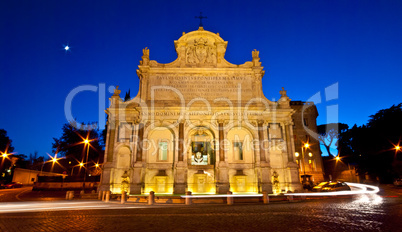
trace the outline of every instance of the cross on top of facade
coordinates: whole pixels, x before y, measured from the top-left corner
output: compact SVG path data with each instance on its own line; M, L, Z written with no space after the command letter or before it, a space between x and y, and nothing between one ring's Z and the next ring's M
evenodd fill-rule
M200 19L200 22L199 27L203 27L202 20L202 19L206 19L207 17L206 16L202 16L202 12L200 12L200 16L196 16L194 17Z

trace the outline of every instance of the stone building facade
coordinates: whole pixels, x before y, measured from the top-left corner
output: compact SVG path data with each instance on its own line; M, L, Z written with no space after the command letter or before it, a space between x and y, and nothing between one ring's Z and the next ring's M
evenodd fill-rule
M294 114L292 116L293 122L294 142L296 154L296 161L299 166L300 177L305 174L312 176L312 181L316 183L324 180L323 164L319 142L318 139L316 118L318 117L318 112L316 107L313 102L291 101L290 103L290 107L295 110ZM308 148L304 147L308 143Z
M186 191L202 194L225 193L229 190L238 193L278 192L301 190L298 165L296 161L293 117L295 111L291 106L291 101L283 88L280 92L281 98L277 101L270 101L263 94L261 80L265 74L257 50L252 51L252 60L239 65L229 63L224 57L228 43L216 33L208 32L201 27L196 31L185 33L174 43L178 58L169 64L162 64L150 59L149 50L145 48L137 72L140 82L138 95L129 101L123 102L117 87L111 99L111 105L106 111L108 115L106 148L100 190L110 190L114 193L125 191L131 194L150 193L182 194Z

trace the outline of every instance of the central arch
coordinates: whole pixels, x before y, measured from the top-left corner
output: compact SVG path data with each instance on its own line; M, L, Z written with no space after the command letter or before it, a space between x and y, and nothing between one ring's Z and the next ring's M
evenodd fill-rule
M186 143L188 171L188 176L187 180L188 184L188 190L194 193L216 193L215 178L215 164L216 160L215 145L215 136L213 132L208 128L203 126L193 127L190 131L189 129Z

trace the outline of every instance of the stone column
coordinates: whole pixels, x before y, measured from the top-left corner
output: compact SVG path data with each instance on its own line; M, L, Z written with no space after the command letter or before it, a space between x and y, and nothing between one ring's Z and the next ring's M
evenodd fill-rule
M289 181L288 185L291 191L300 190L302 190L302 186L300 182L298 166L296 162L294 162L294 155L295 153L293 144L292 133L292 124L290 123L285 123L285 136L287 148L288 158L287 170L287 174Z
M228 192L230 188L229 182L228 169L228 164L226 160L225 162L224 131L224 124L223 120L219 120L218 122L219 130L219 156L220 160L218 165L217 166L217 175L216 192L220 194L224 194Z
M179 125L178 146L178 161L176 164L175 176L174 183L174 193L177 194L184 194L186 189L187 181L187 165L184 161L184 131L184 123L180 121Z
M133 172L130 173L130 177L131 181L130 186L130 193L133 194L141 194L142 186L142 173L143 165L142 161L143 151L143 143L144 129L145 125L143 123L139 123L138 126L137 144L136 147L137 147L136 152L136 161L133 168Z
M98 186L98 191L106 191L110 190L111 175L111 171L114 166L113 164L114 146L115 148L116 125L118 125L118 122L115 122L112 116L108 116L110 117L107 123L107 134L105 152L105 161L103 165L103 170L101 174L101 178L99 188Z
M271 170L270 163L267 161L266 154L263 144L264 140L264 123L261 119L258 123L259 146L260 152L260 165L261 169L260 188L260 192L264 192L265 191L269 193L272 193L271 172Z
M266 162L266 158L264 146L264 132L263 121L258 121L258 129L259 143L260 159L261 162Z
M143 123L139 123L138 126L138 135L137 146L136 159L137 163L138 161L142 161L143 145L144 126L144 124Z
M184 139L184 124L185 123L181 122L179 124L179 132L178 149L178 160L179 162L184 160L184 145L183 147Z

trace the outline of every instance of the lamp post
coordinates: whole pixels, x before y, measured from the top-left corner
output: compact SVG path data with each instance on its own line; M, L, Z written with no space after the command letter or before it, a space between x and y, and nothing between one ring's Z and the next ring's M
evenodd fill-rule
M308 147L309 149L310 144L306 143L301 147L302 151L302 155L301 157L302 163L301 161L301 166L303 169L303 176L302 185L303 183L303 186L306 181L306 173L305 169L304 156L305 150L307 151ZM299 157L300 155L297 151L295 154L296 157ZM310 151L309 156L312 157L312 153Z
M0 152L2 153L2 158L3 158L1 162L0 169L0 175L2 173L2 169L4 161L8 156L10 154L7 154L7 150L5 153Z
M87 139L85 139L84 142L85 146L84 144L84 149L86 145L87 146L87 150L85 164L85 173L83 183L83 189L85 192L85 186L87 173L87 169L88 165L87 166L88 161L89 145L90 145L89 142L91 142ZM81 168L82 166L81 164L83 163L80 163Z

